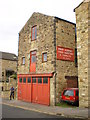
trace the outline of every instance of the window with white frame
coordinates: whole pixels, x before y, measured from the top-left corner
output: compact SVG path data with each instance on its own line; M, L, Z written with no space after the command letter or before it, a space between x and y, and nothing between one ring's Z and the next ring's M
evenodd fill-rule
M22 64L25 65L25 57L22 57Z

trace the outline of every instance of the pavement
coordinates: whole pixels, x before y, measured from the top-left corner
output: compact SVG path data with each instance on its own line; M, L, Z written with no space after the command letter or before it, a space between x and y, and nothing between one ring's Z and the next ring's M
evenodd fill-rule
M38 104L26 102L18 100L12 100L6 99L2 99L2 104L3 104L15 107L20 108L27 110L31 110L37 112L44 113L52 115L58 115L66 117L75 118L81 118L86 120L90 117L89 112L90 114L90 109L86 108L81 108L77 107L73 108L65 108L57 106L49 106Z

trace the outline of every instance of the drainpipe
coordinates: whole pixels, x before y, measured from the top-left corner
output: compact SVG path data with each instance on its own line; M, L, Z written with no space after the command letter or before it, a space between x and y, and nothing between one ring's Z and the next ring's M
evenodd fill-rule
M54 89L55 100L54 103L55 101L54 105L56 106L56 18L54 16L54 56L55 54L54 58L55 56L54 60L55 58L54 62L55 60L54 67L54 80L55 78L54 83L54 87L55 91Z
M18 81L17 83L18 79L17 77L16 84L16 99L17 101L17 97L18 87ZM19 32L18 34L18 54L19 52ZM18 74L18 57L17 59L17 70L16 68Z

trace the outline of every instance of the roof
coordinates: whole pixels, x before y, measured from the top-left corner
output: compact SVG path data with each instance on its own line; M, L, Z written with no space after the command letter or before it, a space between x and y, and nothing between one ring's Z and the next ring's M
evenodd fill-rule
M65 22L67 22L71 24L76 25L75 23L69 21L58 17L53 17L59 20L61 20Z
M77 9L82 3L85 3L90 2L90 0L84 0L74 9L74 13L76 8Z
M9 60L13 61L17 61L17 56L16 55L12 53L2 52L0 50L0 59Z

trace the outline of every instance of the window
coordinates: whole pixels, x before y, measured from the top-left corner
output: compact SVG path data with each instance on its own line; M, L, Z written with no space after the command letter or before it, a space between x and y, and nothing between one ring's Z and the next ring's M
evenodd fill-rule
M38 78L38 83L42 83L42 78Z
M74 91L72 90L65 90L64 93L65 96L74 96Z
M31 83L31 78L28 78L28 83Z
M6 83L9 83L9 79L6 79Z
M32 78L32 83L36 83L36 78Z
M33 56L32 54L31 59L31 63L35 63L36 61L36 56L35 55Z
M14 74L14 71L12 70L6 70L6 77L9 77Z
M42 56L42 61L45 62L47 61L47 53L43 53Z
M23 78L23 83L26 83L26 78Z
M2 89L3 92L3 86L1 87Z
M77 67L78 66L77 55L77 49L75 47L75 66Z
M22 82L22 78L19 78L19 82L21 83Z
M22 64L25 65L25 57L22 57Z
M31 63L35 63L36 61L36 51L32 51L34 52L31 52Z
M37 37L37 26L33 26L35 27L32 27L32 31L31 40L35 40Z
M2 76L4 76L4 72L2 72Z
M43 79L43 83L46 84L48 83L48 78L46 77L44 78Z

